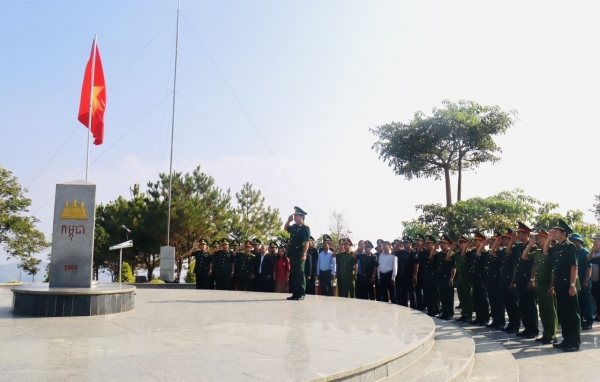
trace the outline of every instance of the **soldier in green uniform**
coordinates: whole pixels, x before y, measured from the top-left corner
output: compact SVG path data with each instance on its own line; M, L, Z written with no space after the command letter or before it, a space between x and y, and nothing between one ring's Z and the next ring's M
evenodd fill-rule
M537 234L531 238L522 256L528 260L533 262L530 279L530 285L534 287L539 308L539 314L543 327L543 335L535 340L546 345L556 343L556 335L558 328L557 310L556 301L551 285L553 276L552 265L549 256L544 256L542 248L543 248L547 240L548 233L541 228Z
M502 330L505 326L505 309L502 297L502 291L500 285L501 276L500 275L502 259L497 254L498 249L502 247L502 236L497 230L489 242L490 246L490 253L488 259L487 271L484 283L487 291L490 305L492 320L486 327Z
M550 256L552 262L554 274L552 287L556 293L557 305L557 311L561 324L563 340L561 343L553 344L554 347L561 348L566 352L578 351L581 343L581 322L579 306L577 294L580 289L580 285L578 277L578 266L577 249L575 245L566 238L574 231L560 218L558 226L551 230L543 249L544 255ZM558 242L551 248L550 244L554 239Z
M518 302L518 296L515 289L510 289L514 273L516 262L515 254L512 251L513 244L516 240L516 234L509 228L507 228L503 236L503 243L506 246L495 253L502 259L501 270L501 287L503 300L508 318L508 324L504 329L507 333L511 334L518 333L520 326L520 318Z
M485 247L484 243L487 238L483 234L478 231L475 231L473 237L473 248L466 255L472 259L471 270L471 283L473 290L472 295L473 301L473 305L476 317L468 323L483 326L488 325L489 319L489 303L487 295L487 291L483 288L485 272L485 266L487 263L487 257L489 256L489 252L485 251Z
M259 238L254 238L253 240L252 238L253 248L253 253L255 256L260 254L260 248L262 244L261 240L257 239Z
M524 327L523 331L517 333L517 336L521 336L530 339L536 338L539 333L539 329L538 314L534 287L530 282L535 280L531 276L533 263L528 257L524 257L523 253L529 240L529 236L531 229L522 222L518 222L517 237L517 241L513 246L512 250L515 256L518 256L513 279L510 289L516 288L519 300L519 314Z
M309 246L310 234L310 228L304 224L306 213L300 207L294 207L294 214L290 215L283 229L290 233L290 243L288 251L288 257L290 258L291 266L292 290L292 295L286 299L290 300L303 300L305 295L306 281L304 267ZM293 220L296 224L289 225Z
M424 277L425 291L425 303L427 310L427 314L432 317L440 314L440 310L439 291L437 281L439 257L436 246L437 240L431 235L426 235L426 239L424 245L429 252L429 255L424 265L425 271Z
M461 235L458 241L458 250L460 251L460 255L455 256L456 280L456 287L461 309L461 316L456 320L465 323L467 323L472 320L473 309L472 290L470 278L471 270L471 259L466 256L468 247L467 244L470 240L465 235Z
M214 264L213 268L217 290L229 290L231 286L231 279L234 273L235 266L234 261L234 257L232 253L229 249L229 240L224 238L221 242L222 249L215 252L213 259Z
M357 268L357 260L355 255L350 249L352 245L351 239L344 239L341 252L337 253L336 258L338 296L346 298L355 298L355 288L354 281L356 280Z
M212 262L212 257L208 249L208 242L204 237L199 240L194 241L192 249L187 253L186 257L193 256L195 261L194 270L196 281L196 289L209 289L212 272L213 263Z
M251 282L251 278L253 270L254 255L252 252L253 246L251 241L246 241L244 245L244 251L239 251L235 257L235 271L237 278L237 286L239 291L252 291Z
M425 311L426 310L424 302L424 270L420 265L418 269L417 276L417 282L415 286L415 292L417 309L421 311ZM423 234L416 234L414 238L414 249L417 259L420 264L424 263L429 254L424 245L425 238Z
M231 241L232 252L231 250L233 256L234 256L233 262L236 263L237 255L240 252L244 252L240 250L240 243L239 241L235 239ZM237 268L236 268L233 275L231 279L231 290L238 290L237 273Z
M310 246L307 255L311 257L311 266L310 277L307 281L306 294L310 294L315 295L316 293L316 288L317 268L319 252L315 246L314 239L311 235L309 238L310 242Z
M441 304L441 311L438 318L445 320L452 320L454 313L454 279L456 272L454 261L453 250L456 246L452 247L452 242L447 235L443 235L439 243L441 251L438 253L439 258L438 281L437 279L439 293Z

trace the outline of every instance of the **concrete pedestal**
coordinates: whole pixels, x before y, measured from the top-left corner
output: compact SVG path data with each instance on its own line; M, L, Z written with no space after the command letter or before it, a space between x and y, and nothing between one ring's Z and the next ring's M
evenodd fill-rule
M87 316L106 315L134 310L134 303L135 285L104 283L93 285L89 288L51 288L46 284L31 284L12 288L13 296L13 314L26 316L53 317Z

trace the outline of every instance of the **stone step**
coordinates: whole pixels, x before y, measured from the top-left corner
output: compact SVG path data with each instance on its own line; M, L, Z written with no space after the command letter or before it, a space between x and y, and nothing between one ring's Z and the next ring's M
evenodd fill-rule
M516 360L510 352L505 347L482 334L477 334L471 333L472 337L475 342L475 356L473 369L467 381L468 382L494 381L513 382L519 381L519 368Z
M466 331L459 327L450 323L435 319L436 326L433 345L427 353L410 365L394 374L390 375L386 378L380 379L381 382L392 382L399 381L406 382L410 381L419 382L434 382L465 381L468 377L473 367L475 349L475 345L474 341Z

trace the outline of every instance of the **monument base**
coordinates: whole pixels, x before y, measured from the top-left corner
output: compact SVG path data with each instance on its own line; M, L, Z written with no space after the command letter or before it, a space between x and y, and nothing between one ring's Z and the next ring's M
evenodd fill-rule
M126 284L101 283L93 285L89 288L49 288L49 284L33 284L15 287L11 289L13 293L13 306L12 313L16 315L46 317L62 317L107 315L129 311L134 309L134 298L136 287Z

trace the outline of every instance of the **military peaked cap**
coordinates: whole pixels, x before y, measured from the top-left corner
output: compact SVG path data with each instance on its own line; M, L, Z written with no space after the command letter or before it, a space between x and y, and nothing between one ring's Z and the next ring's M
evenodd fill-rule
M200 238L198 241L199 244L204 244L208 245L208 242L206 238Z
M246 241L244 245L247 247L248 246L252 247L253 245L252 241L248 241L250 240Z
M436 244L437 242L437 241L433 235L426 235L425 238L426 238L425 242L427 243L431 243Z
M558 229L568 234L569 234L573 233L572 229L569 226L564 220L560 219L558 221L558 225L553 229Z
M518 227L517 231L523 232L527 234L530 234L532 231L532 229L528 227L528 226L523 223L519 221L518 223Z
M445 243L449 245L452 245L452 241L447 234L444 234L441 239L440 241L441 243Z
M309 236L309 241L314 241L314 238L311 236Z
M379 239L376 241L377 245L384 244L384 240L383 239Z
M464 242L468 242L469 240L469 238L465 235L461 235L458 240L459 243Z
M275 241L271 241L269 244L269 248L277 248L278 246L276 242Z
M263 243L257 238L256 238L252 240L253 245L260 245Z
M368 248L373 248L373 243L372 245L371 241L367 240L364 241L364 246Z
M506 227L505 232L503 236L506 237L510 238L512 236L513 232L513 230L509 228L507 228Z
M537 233L538 236L547 237L549 236L548 232L543 229L540 228Z
M222 240L221 243L221 244L225 245L229 245L230 243L229 239L226 238Z
M406 235L404 236L403 236L402 240L403 242L407 242L414 243L413 239L410 236Z
M332 240L330 236L330 235L325 234L322 236L323 242L328 241L330 242Z
M296 206L294 208L294 215L298 215L305 216L308 214L305 211L300 208Z
M486 236L479 232L480 231L475 231L473 235L473 239L476 240L486 240Z
M425 241L425 238L423 234L416 234L414 240L418 240Z
M231 241L231 245L234 246L240 246L240 242L239 241L234 239L234 240Z

